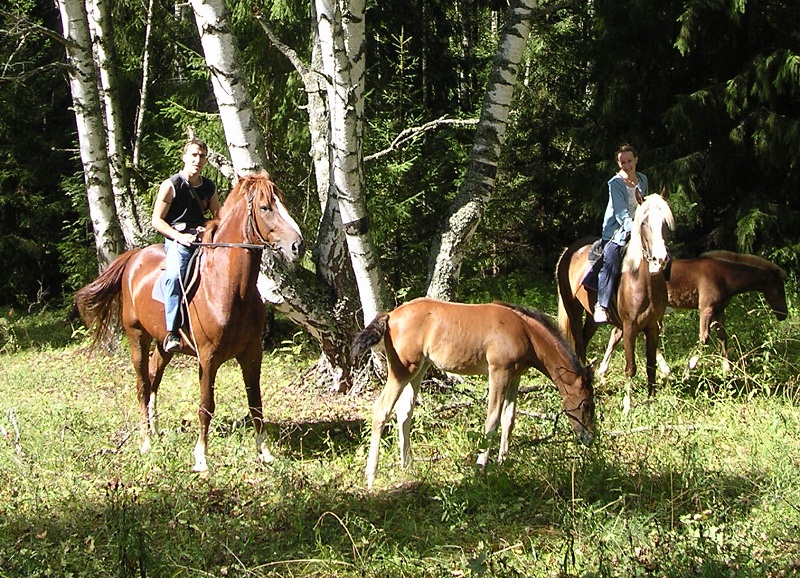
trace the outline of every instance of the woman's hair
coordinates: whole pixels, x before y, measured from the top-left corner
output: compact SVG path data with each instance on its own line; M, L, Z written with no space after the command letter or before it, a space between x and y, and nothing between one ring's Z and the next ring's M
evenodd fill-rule
M618 149L615 157L618 158L620 154L627 152L631 152L635 158L638 158L638 154L635 148L631 145L626 143L621 145Z

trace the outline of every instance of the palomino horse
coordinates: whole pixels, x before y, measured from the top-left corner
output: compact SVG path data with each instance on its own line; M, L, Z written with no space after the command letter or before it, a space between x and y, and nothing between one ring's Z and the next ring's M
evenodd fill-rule
M261 337L265 318L265 310L256 287L263 247L268 247L290 263L300 260L304 250L302 237L297 225L284 208L278 189L266 175L241 177L222 206L219 222L210 222L199 251L201 259L199 280L188 304L189 320L181 347L181 353L196 354L199 360L200 394L199 418L200 432L194 451L194 471L207 471L206 451L210 421L215 410L214 385L218 368L227 360L234 358L240 363L256 435L256 445L261 458L268 462L273 459L265 439L263 425L260 374L262 355ZM134 368L137 376L137 390L141 416L141 452L146 453L151 447L151 436L157 435L156 406L157 392L166 366L174 354L164 352L162 344L166 334L163 304L152 297L154 286L159 280L164 261L163 245L154 245L143 249L134 249L121 255L94 281L77 292L76 303L86 326L95 328L95 344L119 322L123 325L129 340ZM148 359L148 351L154 338L156 345Z
M727 345L727 333L724 326L725 309L735 295L757 290L762 293L771 310L780 322L788 316L785 288L786 271L767 260L757 256L726 251L709 251L697 258L673 260L670 279L667 283L669 305L677 309L699 309L699 342L702 347L708 343L710 327L714 326L720 343L723 361L723 372L727 373L730 368ZM607 350L598 373L605 373L613 350L621 337L621 331L616 328L612 331ZM700 357L699 352L690 358L684 374L684 379L688 378L690 371L696 367ZM669 368L659 350L657 360L663 373L668 374Z
M663 272L669 258L663 234L663 227L674 228L673 216L667 203L661 195L651 194L646 197L636 211L630 239L623 261L622 272L616 294L616 307L609 311L609 321L622 330L626 360L626 373L628 380L624 406L625 413L630 409L630 379L636 374L635 351L635 337L644 332L646 343L646 362L648 394L654 395L656 372L655 368L656 352L660 330L660 323L667 304L667 292ZM558 319L561 330L574 345L577 356L585 363L588 343L596 332L597 326L591 313L596 302L596 292L585 287L582 282L587 272L589 252L593 239L583 239L568 247L559 259L556 272L558 288Z
M382 341L388 360L388 380L382 392L374 404L370 449L365 472L368 488L372 487L377 469L381 435L393 408L397 417L401 467L407 467L411 460L409 436L413 409L426 370L433 365L445 371L465 375L489 375L488 409L484 435L489 436L502 424L498 462L502 462L509 449L509 438L514 425L516 399L520 377L532 366L555 382L563 400L563 411L569 417L575 437L585 445L591 444L594 410L592 369L582 364L550 321L541 313L506 304L463 304L420 298L399 306L390 313L381 313L355 337L352 349L353 360L359 358L369 349ZM485 468L489 452L488 448L478 456L477 464Z

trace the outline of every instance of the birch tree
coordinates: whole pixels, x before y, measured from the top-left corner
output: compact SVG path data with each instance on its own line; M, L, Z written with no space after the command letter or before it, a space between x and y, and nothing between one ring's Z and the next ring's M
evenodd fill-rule
M482 109L468 166L463 182L437 237L432 246L427 295L431 297L449 300L455 298L462 262L468 250L469 243L482 219L486 205L493 195L498 161L505 137L509 112L522 58L530 32L532 12L537 4L537 0L513 0L506 13L506 21L501 33L483 101Z
M263 134L257 122L251 96L247 89L246 80L242 75L238 48L231 31L229 12L224 0L190 0L209 72L213 89L227 141L227 147L236 173L242 175L258 173L264 166Z
M385 287L378 257L370 232L364 196L363 127L365 80L365 0L316 0L317 28L324 77L327 81L327 103L330 120L330 139L329 143L331 174L328 202L337 203L340 214L361 304L364 324L369 323L385 306Z
M97 85L86 9L82 0L58 0L67 56L69 83L72 96L90 215L94 233L99 266L102 270L119 255L124 245L122 234L116 217L114 197L112 192L106 146L106 139Z
M92 37L93 54L99 73L99 87L104 113L109 171L115 203L117 217L127 249L136 246L144 234L139 216L140 211L130 187L130 181L127 168L127 157L123 143L123 124L120 104L111 21L107 0L86 0L86 4L89 26Z

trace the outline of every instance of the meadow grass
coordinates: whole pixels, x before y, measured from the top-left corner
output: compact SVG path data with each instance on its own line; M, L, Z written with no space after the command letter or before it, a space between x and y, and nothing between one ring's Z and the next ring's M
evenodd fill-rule
M217 410L212 423L208 476L190 472L197 431L197 371L191 358L177 357L167 371L159 399L161 434L150 454L140 456L133 372L124 340L113 351L87 356L88 340L57 312L3 320L0 336L0 576L150 577L173 576L375 576L797 576L800 569L800 398L795 319L777 323L755 298L737 300L729 309L728 333L735 335L734 371L723 376L713 347L687 383L678 379L696 341L697 319L690 311L666 318L663 346L676 375L659 383L656 397L647 400L641 360L630 415L621 415L624 384L621 350L615 354L609 376L596 384L598 438L589 449L574 445L566 420L557 418L561 400L551 383L535 372L525 377L509 459L500 467L492 462L482 476L474 468L485 417L485 379L471 378L462 383L429 382L423 390L412 433L413 467L399 471L394 428L385 434L375 491L367 492L363 479L371 406L381 384L354 395L331 394L315 386L311 369L317 354L298 334L265 355L261 380L268 426L279 460L269 467L258 463L241 380L236 363L224 364L217 381ZM592 354L600 357L609 333L603 328L593 342Z

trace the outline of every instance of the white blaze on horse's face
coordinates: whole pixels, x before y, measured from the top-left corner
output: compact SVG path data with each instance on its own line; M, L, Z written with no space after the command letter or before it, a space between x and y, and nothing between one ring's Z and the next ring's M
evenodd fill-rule
M656 219L652 231L652 241L651 252L649 262L649 273L656 274L662 271L666 264L668 258L666 244L663 235L663 223L661 219Z
M302 256L303 241L302 234L298 225L286 209L280 199L276 196L274 200L275 207L281 217L297 235L297 240L292 243L291 251L284 251L287 258L291 261L298 259Z

